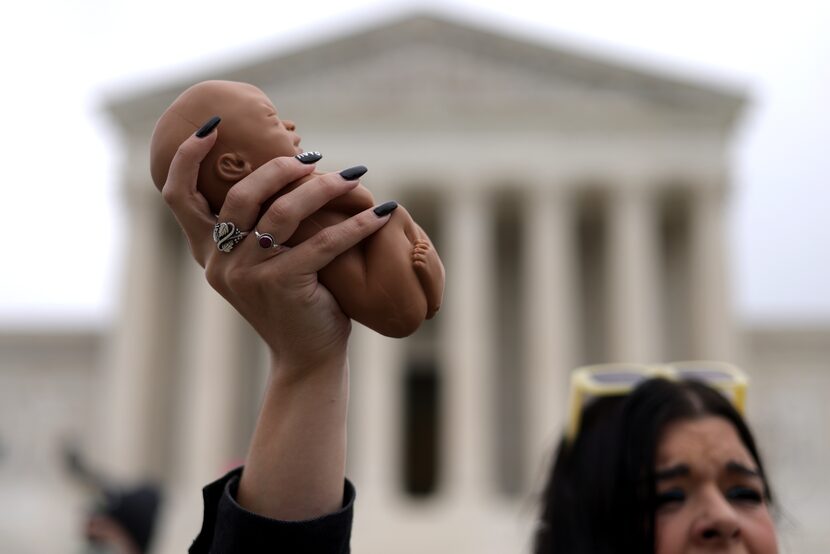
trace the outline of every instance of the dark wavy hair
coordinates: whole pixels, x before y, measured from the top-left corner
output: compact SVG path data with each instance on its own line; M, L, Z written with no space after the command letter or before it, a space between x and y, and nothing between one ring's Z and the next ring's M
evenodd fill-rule
M535 538L535 554L567 554L654 553L655 476L654 466L660 433L672 422L711 416L721 417L733 424L742 442L754 459L764 483L767 502L772 502L772 496L755 442L746 423L730 402L719 392L700 382L651 379L640 384L630 395L598 398L583 410L581 429L572 445L563 438L559 445L542 501L541 519Z

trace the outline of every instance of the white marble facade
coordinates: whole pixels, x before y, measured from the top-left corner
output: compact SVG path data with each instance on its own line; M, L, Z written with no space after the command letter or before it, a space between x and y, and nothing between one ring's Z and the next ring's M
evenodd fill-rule
M243 455L256 411L264 372L263 352L241 321L206 284L149 178L147 144L155 119L183 87L204 77L249 81L266 90L284 115L296 121L305 147L323 152L322 170L334 170L361 163L371 169L363 181L379 200L400 199L433 237L447 268L446 298L439 316L409 339L393 341L356 325L352 351L349 475L359 489L352 551L363 553L469 552L498 554L527 551L547 462L563 423L568 369L581 363L702 358L752 361L752 352L741 350L729 300L724 215L729 187L729 143L744 100L740 94L650 73L432 17L417 16L136 94L109 105L128 146L122 186L132 232L119 319L105 350L95 457L111 474L127 479L150 475L167 483L169 499L156 551L180 552L192 538L201 517L199 488ZM810 514L791 544L826 552ZM765 425L779 412L755 400ZM827 430L827 413L816 428Z

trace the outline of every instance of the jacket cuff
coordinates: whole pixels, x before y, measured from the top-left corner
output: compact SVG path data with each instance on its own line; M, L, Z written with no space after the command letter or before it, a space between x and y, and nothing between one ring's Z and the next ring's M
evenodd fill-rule
M204 516L202 529L190 549L190 553L220 553L243 552L250 553L282 551L301 553L348 554L354 503L356 495L354 485L345 479L342 506L340 510L314 519L297 521L282 521L259 515L242 508L235 499L242 470L241 466L203 488Z

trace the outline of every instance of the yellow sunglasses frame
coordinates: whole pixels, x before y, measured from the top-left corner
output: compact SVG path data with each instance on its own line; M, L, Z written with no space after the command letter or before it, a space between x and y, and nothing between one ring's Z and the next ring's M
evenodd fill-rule
M642 375L644 379L655 378L665 378L671 380L683 380L685 371L706 371L719 372L730 376L731 380L714 380L696 379L725 393L740 414L744 416L749 379L745 372L733 364L716 361L682 361L656 365L615 363L579 367L572 372L570 382L568 421L566 435L568 443L573 443L579 431L584 400L588 396L620 396L628 394L640 383L609 383L596 381L593 376L597 374L629 374L634 373Z

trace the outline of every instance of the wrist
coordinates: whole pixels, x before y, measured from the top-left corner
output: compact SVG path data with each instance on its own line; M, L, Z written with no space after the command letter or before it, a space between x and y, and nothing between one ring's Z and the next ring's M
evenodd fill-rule
M343 373L348 368L348 354L347 343L340 347L331 347L313 352L309 354L295 355L290 355L270 349L270 366L272 378L282 382L297 382L328 375L337 375Z
M273 519L288 520L312 519L338 510L342 505L346 450L346 426L349 390L347 361L344 350L342 356L320 357L312 367L301 367L277 355L272 355L271 377L268 382L238 490L237 502L247 510Z

